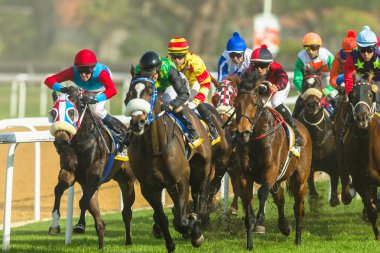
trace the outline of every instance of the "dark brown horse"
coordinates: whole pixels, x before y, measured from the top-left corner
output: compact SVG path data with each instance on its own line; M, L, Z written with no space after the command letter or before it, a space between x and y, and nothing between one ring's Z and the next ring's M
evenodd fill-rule
M73 232L84 233L85 227L85 214L88 209L94 219L96 231L98 236L99 248L103 248L103 244L105 232L105 224L100 214L98 199L98 189L101 184L113 179L117 181L122 192L124 206L122 212L126 233L126 245L132 244L130 226L132 215L131 207L135 200L134 183L134 176L127 162L116 160L112 161L113 153L113 143L112 138L101 124L101 120L96 117L88 106L81 101L80 97L82 95L75 87L69 87L69 94L61 94L59 98L54 91L53 96L55 104L49 116L52 117L53 124L50 131L55 138L54 144L60 157L60 165L61 167L58 178L58 183L54 189L55 197L54 205L52 214L53 218L52 224L49 229L49 234L56 234L60 232L58 221L60 214L60 201L64 191L77 182L81 185L83 195L79 203L81 211L80 218Z
M174 228L184 236L190 234L193 246L198 247L203 243L203 236L198 218L207 216L207 184L210 171L212 150L211 143L206 130L194 112L186 107L182 109L191 116L193 125L198 132L200 137L204 139L202 145L192 150L188 149L180 129L168 113L160 109L161 101L154 81L148 78L135 76L132 71L133 78L125 100L126 107L126 114L132 117L130 127L133 132L128 149L128 154L130 158L130 165L136 177L140 183L142 194L154 210L154 221L153 232L157 235L162 234L165 240L167 251L172 252L176 249L168 227L168 220L164 212L161 200L162 189L166 188L173 201ZM189 194L189 183L194 204L194 212L188 215L187 209Z
M308 182L310 202L317 203L318 195L314 183L314 171L325 171L330 177L331 194L330 201L330 206L334 207L340 204L340 201L338 197L338 185L339 179L338 156L334 134L333 125L330 119L330 115L321 104L322 95L321 91L315 88L310 88L303 93L302 98L304 102L304 108L299 118L300 122L307 128L311 137L313 146L312 151L312 170Z
M240 82L240 78L235 75L231 75L226 77L221 84L217 86L214 94L211 100L213 105L219 114L223 122L224 128L232 138L232 141L236 141L236 119L234 105L234 101L236 97L237 93L237 86ZM239 182L240 168L239 168L235 151L233 151L229 157L229 163L225 170L219 169L216 173L216 175L212 181L212 185L214 190L211 194L211 196L215 196L217 190L219 190L221 184L221 180L226 171L230 176L234 194L232 203L231 204L229 212L230 214L237 215L239 193L240 195ZM237 143L233 143L234 146ZM224 168L221 165L220 168Z
M278 210L278 226L282 234L289 236L292 229L287 220L284 213L284 207L285 201L283 189L281 185L281 181L288 180L292 192L295 200L294 209L294 214L296 221L296 235L295 244L301 244L301 229L304 213L304 197L306 194L307 180L310 174L312 143L310 136L306 128L298 122L295 122L303 140L303 145L300 149L300 157L295 156L293 152L298 151L291 149L286 132L282 125L283 121L274 110L263 106L263 103L258 93L258 88L261 83L261 80L255 71L251 77L241 82L238 88L238 93L235 103L235 107L237 119L237 127L239 136L237 148L238 157L242 171L240 179L241 193L241 197L245 211L245 225L247 236L247 249L252 250L253 248L252 233L251 229L254 221L254 215L251 203L253 198L253 186L254 182L261 184L258 194L260 204L256 220L255 227L260 228L264 226L265 215L264 212L265 203L270 191Z
M293 118L297 119L299 118L301 113L304 108L304 104L301 96L307 89L311 88L315 88L321 90L322 90L323 86L321 77L319 71L310 70L308 71L303 71L303 75L302 88L300 96L298 97L294 106L293 112L292 114Z
M360 82L354 86L349 95L349 99L352 110L348 113L352 113L353 123L348 131L346 136L343 141L343 159L352 178L354 187L361 197L368 219L372 226L376 240L380 240L379 230L377 224L376 197L374 193L380 184L380 119L375 113L376 104L375 101L375 94L368 82Z

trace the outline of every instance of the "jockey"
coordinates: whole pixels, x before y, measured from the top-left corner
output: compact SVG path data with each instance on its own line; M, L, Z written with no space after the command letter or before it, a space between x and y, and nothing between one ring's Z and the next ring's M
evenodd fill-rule
M208 125L210 129L211 139L212 145L213 145L220 141L220 137L213 122L212 123L211 114L203 103L208 95L211 82L211 78L209 73L202 59L197 55L189 51L189 45L185 38L181 37L174 37L169 41L168 46L168 52L169 56L172 60L176 66L177 70L185 75L189 82L190 88L193 88L195 83L198 83L200 87L198 92L193 99L188 105L191 110L197 108L203 119Z
M354 30L349 30L347 33L347 37L344 38L342 43L342 47L335 55L335 57L332 64L332 68L330 72L330 78L329 82L332 87L337 88L342 84L343 80L343 71L344 63L346 62L348 54L354 49L357 47L356 42L356 34Z
M111 71L106 65L97 62L97 59L94 53L88 49L83 49L76 54L74 61L74 65L60 72L45 79L44 83L51 89L64 93L68 93L68 87L65 87L60 84L61 82L70 81L74 82L78 87L83 89L90 97L87 102L88 104L92 104L91 107L102 120L114 133L119 145L119 151L122 151L123 147L124 134L122 130L124 126L122 122L112 116L106 111L105 106L106 101L115 95L117 92L115 85L112 79Z
M171 112L184 124L188 131L190 140L194 148L201 145L202 141L193 126L188 116L182 111L183 105L189 98L189 91L186 84L187 80L175 67L175 66L168 58L160 58L158 54L152 51L148 51L141 56L139 64L136 67L136 73L143 72L143 76L150 76L156 83L157 90L165 93L168 90L173 89L176 93L176 97L166 100L162 106L162 109Z
M218 65L218 80L220 83L223 79L229 75L234 74L241 77L250 64L250 57L252 53L252 49L247 48L246 43L243 38L241 38L238 32L234 32L232 37L227 41L226 49L223 53L219 60Z
M322 39L318 34L310 32L305 35L303 39L303 43L304 49L298 53L298 57L295 64L294 73L294 78L293 82L298 91L301 92L302 88L303 72L312 70L313 72L320 73L323 86L324 86L323 93L326 97L330 92L334 90L328 83L331 68L334 57L326 48L322 47Z
M351 52L348 56L344 66L344 79L346 91L348 95L353 86L354 79L354 75L357 80L368 79L371 73L373 74L372 83L376 84L379 89L380 87L380 53L379 46L376 45L378 42L377 38L374 32L371 31L369 26L364 26L362 31L358 35L356 41L358 47Z
M272 53L268 50L266 45L262 45L261 47L254 50L250 58L251 64L244 74L243 79L249 78L251 71L257 71L260 76L265 80L262 82L268 84L268 92L273 95L270 101L271 107L273 108L281 114L286 122L293 128L295 135L296 141L296 145L301 146L303 145L303 142L299 132L289 111L283 104L287 97L289 93L290 89L290 85L288 80L288 76L281 65L276 61L273 60Z

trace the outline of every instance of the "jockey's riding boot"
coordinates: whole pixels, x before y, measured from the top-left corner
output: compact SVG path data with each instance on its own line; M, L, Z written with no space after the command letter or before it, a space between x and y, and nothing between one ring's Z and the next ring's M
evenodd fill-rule
M209 127L210 131L211 139L212 146L213 145L217 143L220 142L221 138L220 137L213 121L212 122L211 114L205 105L202 102L197 108L203 119Z
M303 100L300 95L299 97L298 95L298 97L294 106L293 112L292 115L293 118L298 119L300 116L303 109L304 109Z
M191 148L195 148L202 144L203 140L203 139L200 138L193 126L189 117L188 117L182 110L178 112L174 112L174 114L185 126L188 132L189 141L191 142L190 146Z
M295 135L295 144L300 147L301 146L303 145L303 141L294 121L294 120L287 108L282 104L281 104L274 109L279 112L282 116L286 122L288 124L292 127Z
M125 134L123 130L124 126L124 124L116 118L108 114L107 115L107 116L102 120L104 124L106 124L113 133L118 144L118 150L120 153L123 149L124 148Z

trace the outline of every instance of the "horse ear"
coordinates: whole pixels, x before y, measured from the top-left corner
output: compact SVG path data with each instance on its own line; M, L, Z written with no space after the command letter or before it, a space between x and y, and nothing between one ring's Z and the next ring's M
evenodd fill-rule
M135 68L133 64L131 64L130 73L132 77L132 79L135 78L135 73L136 75L135 71Z
M58 99L57 92L55 91L52 92L52 97L54 102Z

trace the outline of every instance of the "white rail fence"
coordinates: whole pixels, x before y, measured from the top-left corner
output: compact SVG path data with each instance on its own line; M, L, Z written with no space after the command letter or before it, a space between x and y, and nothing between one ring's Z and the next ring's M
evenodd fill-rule
M14 118L16 117L21 118L25 117L27 96L27 91L28 87L38 85L40 90L39 95L39 116L46 116L47 112L46 110L48 101L47 99L48 95L51 91L47 88L45 84L43 83L48 74L15 74L13 75L0 73L0 83L7 83L11 84L10 104L10 108L9 117ZM122 83L122 98L124 98L126 93L128 89L131 78L130 74L120 73L113 73L113 80L118 83ZM295 103L296 97L289 97L286 102L287 105ZM124 113L125 107L122 99L120 106L122 114ZM293 72L288 72L289 77L291 84L293 77ZM214 88L212 85L210 94L213 94ZM217 76L217 72L212 72L212 76ZM106 104L108 110L110 110L110 103ZM290 86L293 88L293 85Z

